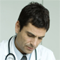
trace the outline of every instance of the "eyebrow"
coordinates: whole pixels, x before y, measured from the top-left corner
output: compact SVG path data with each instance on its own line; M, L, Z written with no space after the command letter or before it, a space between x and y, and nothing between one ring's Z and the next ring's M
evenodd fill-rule
M36 37L35 35L30 32L26 31L26 33L30 34L34 37ZM37 37L39 38L41 39L46 36L40 36L42 37Z
M31 34L33 37L37 37L35 35L30 32L26 31L26 33Z
M42 37L37 37L40 39L44 38L46 36L40 36Z

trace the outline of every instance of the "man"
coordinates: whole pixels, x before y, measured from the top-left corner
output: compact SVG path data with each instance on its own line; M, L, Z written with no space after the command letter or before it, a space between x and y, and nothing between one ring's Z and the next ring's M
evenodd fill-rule
M40 4L36 2L34 2L29 4L23 8L20 14L17 22L16 23L15 30L17 34L17 35L14 36L6 42L4 40L1 44L0 42L0 60L2 60L11 59L9 58L13 59L13 57L17 60L55 60L55 58L53 52L47 48L41 45L40 44L42 40L49 28L50 21L49 16L49 11L44 7ZM12 56L9 56L10 55Z

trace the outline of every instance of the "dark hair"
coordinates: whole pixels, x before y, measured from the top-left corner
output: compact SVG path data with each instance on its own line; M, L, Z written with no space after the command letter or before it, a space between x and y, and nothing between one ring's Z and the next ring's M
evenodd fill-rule
M49 11L43 6L40 4L36 2L31 2L31 3L24 7L21 12L19 16L18 20L20 23L20 30L29 23L30 23L35 26L39 28L45 28L46 30L47 31L48 31L50 23L49 15Z

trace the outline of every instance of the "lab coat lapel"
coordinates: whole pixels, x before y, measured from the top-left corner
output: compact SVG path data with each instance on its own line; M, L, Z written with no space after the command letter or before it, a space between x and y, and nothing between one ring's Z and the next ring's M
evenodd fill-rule
M35 50L34 50L31 55L31 59L29 60L35 60Z
M41 51L36 49L37 53L37 60L41 60L41 55L42 57ZM29 60L36 60L35 54L35 50L34 50L31 55L31 59Z

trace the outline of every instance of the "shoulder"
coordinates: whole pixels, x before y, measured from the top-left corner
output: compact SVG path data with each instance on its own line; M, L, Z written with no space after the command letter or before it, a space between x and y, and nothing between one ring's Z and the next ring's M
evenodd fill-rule
M3 60L3 57L5 54L7 50L7 46L8 42L7 40L2 40L4 41L0 42L0 58L1 56L0 60L2 58Z
M45 52L53 52L51 50L42 45L39 45L37 48L38 51Z
M8 42L8 40L2 40L4 41L0 42L0 52L2 50L3 52L3 48L4 50L7 46Z
M0 48L2 48L7 44L8 40L2 40L4 41L0 42Z
M37 48L37 54L41 56L42 60L43 58L43 57L48 60L55 60L54 54L53 54L52 50L49 49L42 45L39 45Z

